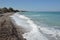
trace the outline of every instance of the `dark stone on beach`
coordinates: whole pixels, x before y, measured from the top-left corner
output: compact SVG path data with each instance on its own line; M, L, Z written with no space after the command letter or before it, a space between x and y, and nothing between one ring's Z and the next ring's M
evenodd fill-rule
M14 24L13 24L8 16L4 16L0 17L0 40L27 40L23 38L22 34L21 33L19 38L19 36L16 29Z

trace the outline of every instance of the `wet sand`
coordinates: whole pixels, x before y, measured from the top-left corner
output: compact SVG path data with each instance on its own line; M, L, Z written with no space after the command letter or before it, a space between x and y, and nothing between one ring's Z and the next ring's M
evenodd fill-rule
M13 15L15 13L3 13L5 14L0 14L0 40L27 40L23 38L22 34L23 32L19 30L18 31L16 27L18 27L18 26L13 24L9 16ZM20 32L19 33L19 31L20 31Z

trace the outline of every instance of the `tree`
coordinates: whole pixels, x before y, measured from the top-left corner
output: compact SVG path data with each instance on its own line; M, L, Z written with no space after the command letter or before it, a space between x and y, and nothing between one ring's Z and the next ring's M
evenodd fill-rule
M15 11L14 10L14 9L10 7L9 10L11 12Z
M0 10L4 13L5 13L9 10L5 7Z
M21 12L18 10L14 10L14 12Z

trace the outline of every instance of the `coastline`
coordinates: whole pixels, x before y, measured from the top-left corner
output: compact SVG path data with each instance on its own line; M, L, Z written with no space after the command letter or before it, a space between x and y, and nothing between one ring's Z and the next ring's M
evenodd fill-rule
M23 14L15 13L14 15L12 15L12 19L14 19L16 21L16 23L19 26L27 29L26 30L29 30L31 26L32 28L31 31L29 31L23 34L23 37L26 38L27 40L36 40L37 39L37 40L59 40L60 39L60 36L59 35L60 35L60 33L58 29L55 29L55 28L50 28L49 26L48 27L45 27L45 25L42 26L42 25L40 25L38 26L36 23L34 23L35 21L33 21L34 20L29 18L30 17L25 15L24 14L22 15ZM38 17L39 19L40 15L38 15L39 13L33 15L33 17ZM32 15L33 13L31 14ZM32 30L32 29L34 29ZM28 13L29 14L29 13ZM37 15L37 16L36 15ZM42 16L42 15L41 15ZM30 16L31 17L31 16ZM19 27L18 27L19 28ZM24 31L25 31L25 30ZM57 32L57 33L56 33Z
M34 23L34 21L30 19L28 16L22 15L18 13L10 13L8 14L8 13L2 14L2 16L0 17L0 31L1 33L0 33L0 40L4 40L6 38L8 40L9 39L10 40L11 39L11 40L36 40L37 39L39 40L41 39L41 40L48 40L49 39L50 40L51 39L51 40L56 40L56 39L59 40L60 39L60 32L59 32L60 30L54 28L50 28L50 27L43 27L43 26L38 26L37 24ZM2 31L5 31L4 33ZM5 37L5 38L2 38L2 37ZM33 15L34 17L35 15ZM3 27L2 29L1 27ZM10 29L12 30L10 31ZM8 30L8 32L6 32ZM7 36L8 38L6 38ZM7 28L5 29L5 28ZM7 30L5 31L5 30ZM56 33L56 32L58 32ZM11 34L11 33L13 33ZM3 36L1 37L1 36ZM38 16L39 16L39 15ZM4 28L4 29L3 28ZM3 30L2 30L3 29ZM12 32L11 31L12 31ZM52 36L52 37L51 37Z
M17 25L14 25L12 22L10 17L8 17L14 14L15 13L3 13L5 14L0 14L0 40L27 40L23 38L22 33L24 32L21 31L18 33L19 30L16 29ZM2 15L2 16L1 17L1 15ZM19 25L19 27L20 27L20 26ZM2 29L3 29L3 30L2 31ZM1 35L1 33L2 33L2 34Z

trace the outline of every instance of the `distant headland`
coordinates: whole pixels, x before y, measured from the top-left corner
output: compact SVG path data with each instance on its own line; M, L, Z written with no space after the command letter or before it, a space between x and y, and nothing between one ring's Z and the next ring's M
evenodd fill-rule
M26 11L20 10L16 10L11 7L10 8L2 7L4 8L0 8L0 13L4 13L15 12L28 12Z

